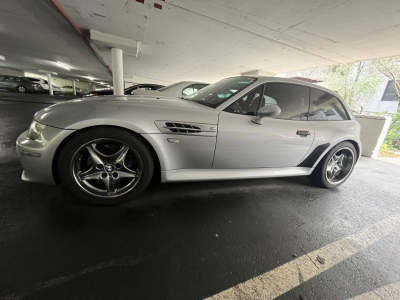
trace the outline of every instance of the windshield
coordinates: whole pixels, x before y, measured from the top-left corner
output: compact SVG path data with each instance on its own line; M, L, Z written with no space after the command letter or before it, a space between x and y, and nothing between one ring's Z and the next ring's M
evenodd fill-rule
M198 103L204 105L215 108L227 100L234 95L255 82L258 78L246 77L243 76L239 77L227 78L210 85L190 95L185 97L184 99Z

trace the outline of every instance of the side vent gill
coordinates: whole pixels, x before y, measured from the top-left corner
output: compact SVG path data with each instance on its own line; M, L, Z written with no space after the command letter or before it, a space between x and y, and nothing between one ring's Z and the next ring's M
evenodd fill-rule
M179 123L165 122L165 128L172 132L177 133L177 132L182 133L201 133L201 128L199 127L187 124Z

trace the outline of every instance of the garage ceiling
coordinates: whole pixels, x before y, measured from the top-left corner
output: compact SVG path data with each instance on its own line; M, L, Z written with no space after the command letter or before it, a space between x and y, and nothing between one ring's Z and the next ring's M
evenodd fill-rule
M90 29L142 42L139 58L130 53L124 54L124 69L125 77L137 76L159 81L174 82L184 80L194 80L212 82L222 78L254 70L260 70L274 74L307 68L395 55L400 54L400 1L396 0L238 0L145 0L141 3L137 0L58 0L61 6L87 36ZM42 69L56 72L65 77L91 76L104 81L111 80L110 74L84 41L48 0L27 1L23 0L2 0L0 4L0 54L6 57L6 61L0 60L0 66L31 71ZM108 65L111 65L110 50L100 46L99 51ZM54 61L60 61L72 67L69 72L55 65ZM159 10L155 5L162 6Z
M38 73L38 70L44 70L58 73L58 77L69 78L76 78L81 80L85 80L85 76L90 76L103 81L110 81L112 77L110 73L93 53L91 49L72 27L60 14L50 2L46 0L27 1L25 0L0 0L0 55L5 56L5 60L0 60L0 67L9 68L17 70ZM66 70L55 64L57 60L71 67L71 70Z
M143 42L140 58L125 56L124 71L126 76L140 76L162 80L175 81L185 80L214 81L224 77L238 74L255 69L278 73L318 66L389 56L400 54L400 1L396 0L269 0L168 0L164 1L144 0L143 4L135 0L58 0L61 5L80 28L91 29ZM107 50L102 52L106 61L110 64L110 54ZM162 5L162 9L155 8L154 4Z

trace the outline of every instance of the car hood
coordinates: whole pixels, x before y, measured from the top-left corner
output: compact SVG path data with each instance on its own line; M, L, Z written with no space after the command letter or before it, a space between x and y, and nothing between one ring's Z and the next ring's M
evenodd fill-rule
M133 130L139 133L161 133L153 122L162 120L171 121L181 121L194 123L217 124L218 116L219 112L212 108L186 100L180 99L175 97L145 96L135 96L128 95L124 96L104 96L79 99L64 102L53 105L36 113L35 120L43 124L65 129L79 129L90 126L105 125L122 126Z

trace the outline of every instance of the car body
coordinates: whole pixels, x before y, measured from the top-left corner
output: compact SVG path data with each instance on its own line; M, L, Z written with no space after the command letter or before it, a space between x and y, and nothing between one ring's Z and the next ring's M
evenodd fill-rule
M360 126L352 115L348 106L338 94L322 87L300 81L282 78L257 76L249 77L240 76L225 79L211 85L185 98L150 96L110 96L80 99L53 105L36 113L30 129L20 135L17 141L17 149L24 170L22 180L52 184L61 182L71 188L77 196L87 201L99 204L111 204L129 200L146 187L154 172L160 172L162 182L236 179L299 176L309 175L317 185L330 188L338 187L349 177L361 153ZM128 190L114 185L134 177Z
M37 83L41 85L45 93L49 93L49 88L48 81L40 78L27 77L23 77L35 83ZM62 93L61 88L57 86L53 85L52 84L54 94L58 93Z
M62 93L73 93L73 86L64 86L60 88ZM84 91L80 88L76 87L76 93L78 94L82 94L83 92Z
M4 89L18 92L22 93L29 92L43 92L43 89L41 85L26 78L22 77L4 75L0 75L0 89Z
M155 90L144 90L138 89L131 92L132 95L150 95L172 97L184 97L196 92L209 85L209 83L198 82L190 81L184 81L175 83L165 87Z
M44 80L39 78L29 77L22 77L29 80L35 83L37 83L41 85L44 91L48 91L49 87L48 84L48 82Z
M130 95L135 90L157 90L164 87L163 85L153 84L136 84L125 89L124 92L125 95ZM102 96L109 95L113 95L113 89L104 89L102 90L94 91L86 93L82 96L85 97Z

